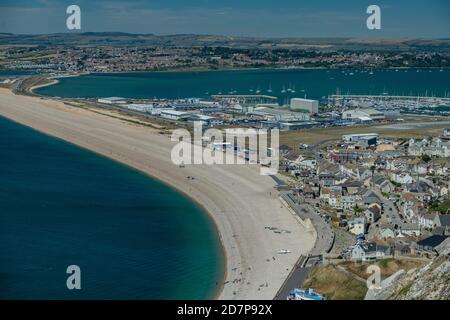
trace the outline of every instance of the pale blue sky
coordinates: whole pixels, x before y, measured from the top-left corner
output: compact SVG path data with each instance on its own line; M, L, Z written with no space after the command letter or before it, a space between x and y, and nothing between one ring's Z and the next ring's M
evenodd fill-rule
M360 0L316 0L312 1L292 0L116 0L0 0L0 32L7 32L27 34L67 32L65 21L66 17L65 8L71 4L80 5L82 12L82 31L117 31L135 33L174 34L184 33L282 37L344 37L353 36L450 38L450 0L430 0L426 1L410 0L372 1ZM382 12L382 30L370 31L366 28L366 7L372 4L380 5Z

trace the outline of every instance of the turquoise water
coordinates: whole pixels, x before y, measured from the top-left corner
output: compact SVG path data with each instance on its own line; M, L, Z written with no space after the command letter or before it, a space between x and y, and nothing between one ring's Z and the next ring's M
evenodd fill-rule
M37 91L45 95L73 98L78 97L95 97L118 96L130 98L170 98L203 97L218 93L253 94L259 89L261 94L277 96L282 104L292 97L306 97L318 99L334 93L338 90L343 94L377 94L388 93L394 95L432 95L441 96L450 95L450 70L418 70L414 69L404 70L373 70L373 75L368 72L314 69L304 69L272 70L219 71L205 72L155 72L135 73L95 74L72 78L65 78L57 85L42 88ZM295 93L287 92L288 88L295 89Z
M223 255L214 225L202 210L187 198L161 183L125 166L60 140L44 135L0 117L0 299L185 299L212 298L223 275ZM73 264L81 266L81 290L69 291L66 287L66 267Z

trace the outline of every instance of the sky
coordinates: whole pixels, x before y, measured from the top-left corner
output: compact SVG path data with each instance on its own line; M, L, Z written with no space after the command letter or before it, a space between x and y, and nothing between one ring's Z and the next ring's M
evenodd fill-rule
M127 0L0 0L0 32L23 34L41 34L65 32L107 32L116 31L132 33L167 35L172 34L205 34L268 37L361 37L418 38L450 38L450 0L333 0ZM81 31L69 31L66 27L66 8L73 3L81 8ZM366 21L369 15L366 11L367 7L374 4L381 8L381 30L367 30Z

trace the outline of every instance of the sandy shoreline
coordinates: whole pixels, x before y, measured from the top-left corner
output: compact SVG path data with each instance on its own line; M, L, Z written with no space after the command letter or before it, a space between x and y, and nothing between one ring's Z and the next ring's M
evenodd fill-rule
M259 168L253 165L196 165L180 168L170 162L170 154L173 143L165 136L159 135L152 129L82 109L71 107L57 101L27 96L16 96L6 89L0 89L0 114L17 122L29 126L47 134L60 138L135 168L161 181L187 195L207 211L215 223L226 255L226 278L218 299L272 299L301 254L305 254L313 247L316 232L306 230L296 219L294 215L282 204L274 187L275 183L270 177L259 175ZM290 233L275 233L265 227L274 227L290 231ZM291 254L276 254L281 249L291 250ZM193 176L196 180L188 180L186 176Z

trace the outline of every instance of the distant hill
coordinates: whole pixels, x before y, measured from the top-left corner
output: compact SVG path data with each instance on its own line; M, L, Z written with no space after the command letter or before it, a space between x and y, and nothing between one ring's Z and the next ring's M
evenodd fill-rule
M450 39L386 39L364 38L273 38L207 35L182 34L170 35L138 34L132 34L120 32L88 32L84 33L65 33L30 35L18 35L7 33L0 33L0 45L27 45L50 46L77 46L81 45L94 46L108 45L117 46L147 46L180 47L219 46L238 48L285 49L298 49L341 50L392 50L396 51L425 50L435 50L450 51Z

